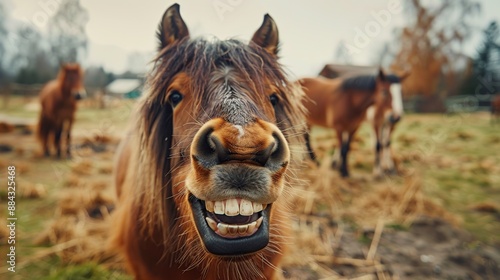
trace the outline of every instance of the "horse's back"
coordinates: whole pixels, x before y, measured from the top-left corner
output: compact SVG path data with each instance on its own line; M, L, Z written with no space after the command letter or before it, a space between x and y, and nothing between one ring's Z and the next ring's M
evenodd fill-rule
M308 111L307 120L309 125L317 125L325 127L332 127L334 119L334 111L335 101L337 98L336 94L341 83L340 79L329 79L320 77L318 78L303 78L298 81L307 97L305 98L304 105Z

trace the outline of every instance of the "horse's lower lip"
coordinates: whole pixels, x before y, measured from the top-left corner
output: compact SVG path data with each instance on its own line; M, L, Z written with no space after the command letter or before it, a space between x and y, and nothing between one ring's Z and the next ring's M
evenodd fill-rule
M255 233L248 236L233 238L225 238L217 234L210 228L205 220L206 216L204 207L201 201L191 194L189 196L189 200L196 226L205 248L207 251L215 255L224 256L239 256L254 253L266 247L269 242L269 213L271 206L262 211L262 223Z

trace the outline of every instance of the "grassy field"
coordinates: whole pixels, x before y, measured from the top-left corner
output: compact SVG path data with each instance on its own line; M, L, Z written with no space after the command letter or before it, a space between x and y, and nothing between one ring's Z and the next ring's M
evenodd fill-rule
M370 135L370 129L365 123L359 132L350 156L351 179L344 180L328 167L335 143L332 132L315 127L312 134L313 144L322 160L322 165L319 169L311 164L306 164L303 177L313 181L305 186L297 188L296 193L300 200L297 217L308 215L316 217L322 215L331 221L348 223L358 227L375 226L380 216L377 212L360 212L376 202L377 196L386 190L403 193L413 189L407 185L418 180L418 194L425 203L430 203L440 211L437 215L472 233L479 243L500 245L500 125L494 126L490 124L489 114L484 113L441 115L406 115L396 129L393 139L393 149L401 175L375 180L371 175L373 152ZM2 182L8 165L16 165L18 189L16 212L18 219L16 240L17 270L16 274L0 271L0 278L5 279L38 279L130 279L107 255L95 254L86 255L81 253L103 247L105 236L102 232L93 233L89 228L101 226L105 222L96 222L80 217L82 208L88 214L92 203L98 201L102 205L113 202L112 180L111 175L113 153L120 136L124 131L132 106L129 102L103 110L82 105L77 114L77 119L74 129L74 143L77 147L72 160L57 160L42 158L34 135L23 135L17 131L0 135L0 143L14 146L14 151L1 155L0 163ZM0 115L35 120L38 114L28 100L12 98L7 108ZM306 229L300 226L295 228L296 237L303 239L290 251L301 251L302 246L312 246L305 241L315 236L307 236ZM386 221L388 227L404 230L412 220L394 218ZM0 255L5 256L7 249L4 238L0 238ZM77 237L86 239L86 243L73 244L71 240ZM1 206L0 218L6 218L6 207ZM321 249L321 243L315 245L324 254L331 254L330 250ZM1 188L0 195L3 202L6 198L5 187ZM72 205L76 202L89 205ZM95 149L102 144L103 150ZM414 210L415 215L423 213ZM318 186L311 189L307 185Z

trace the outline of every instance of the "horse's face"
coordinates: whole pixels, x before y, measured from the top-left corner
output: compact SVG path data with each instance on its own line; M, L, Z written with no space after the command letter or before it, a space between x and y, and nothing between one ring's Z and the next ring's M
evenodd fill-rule
M390 118L390 123L394 123L398 122L401 118L403 114L403 104L402 97L401 84L399 83L392 83L390 89L391 94L392 98L392 105L391 103L392 110Z
M70 90L74 98L78 100L82 99L86 97L86 92L83 86L83 76L82 71L79 64L73 63L69 64L62 65L62 70L64 73L64 80L66 85Z
M159 34L162 46L152 83L150 102L163 104L173 117L165 117L164 121L171 121L172 126L171 147L171 167L164 172L170 172L172 189L170 196L174 198L176 208L186 235L195 234L205 250L214 255L225 256L236 256L255 253L268 245L271 227L276 227L273 217L273 204L282 194L285 183L285 176L290 160L290 151L287 139L279 126L285 129L290 121L284 118L284 112L290 112L291 88L276 60L278 32L274 22L268 15L248 45L235 40L219 41L193 40L189 38L187 27L180 16L178 6L174 5L164 15ZM158 123L159 129L165 124ZM165 134L161 135L165 138L170 138ZM168 139L156 139L163 142Z
M375 97L375 107L379 115L383 116L385 121L389 121L393 116L393 94L391 89L391 83L386 77L382 69L379 69L378 75L376 79L376 89L377 91Z

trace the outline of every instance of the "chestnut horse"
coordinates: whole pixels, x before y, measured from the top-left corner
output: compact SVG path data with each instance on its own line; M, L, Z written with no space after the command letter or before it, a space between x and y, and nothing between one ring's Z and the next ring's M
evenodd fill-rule
M307 120L309 127L316 125L334 129L336 133L341 153L335 152L337 159L333 162L332 166L338 165L340 173L344 178L349 176L347 157L351 141L355 133L361 124L365 120L367 109L374 104L378 108L389 108L392 103L392 97L390 91L390 84L381 68L379 72L377 76L369 75L356 76L354 77L329 79L320 77L316 78L303 78L298 81L308 98L305 99L304 104L308 111ZM310 134L306 133L306 143L311 159L316 160L314 153L310 144L309 135ZM376 109L382 113L383 109Z
M43 87L40 93L41 111L37 130L38 137L42 144L42 148L45 156L50 156L49 142L53 136L53 139L57 157L61 158L61 138L64 134L66 138L66 154L69 159L71 155L70 147L71 143L71 131L77 107L77 101L86 95L83 85L83 75L80 66L72 63L62 65L56 79L49 82Z
M266 15L262 24L248 44L233 39L223 41L215 39L190 38L188 29L180 15L178 3L166 9L159 27L160 50L147 82L147 89L139 103L130 131L121 144L115 166L115 179L118 198L111 243L125 258L128 268L137 279L274 279L281 278L279 267L288 237L289 218L284 195L293 182L293 166L298 163L304 128L304 111L301 100L303 93L300 88L289 82L277 60L278 46L278 29L272 18Z

